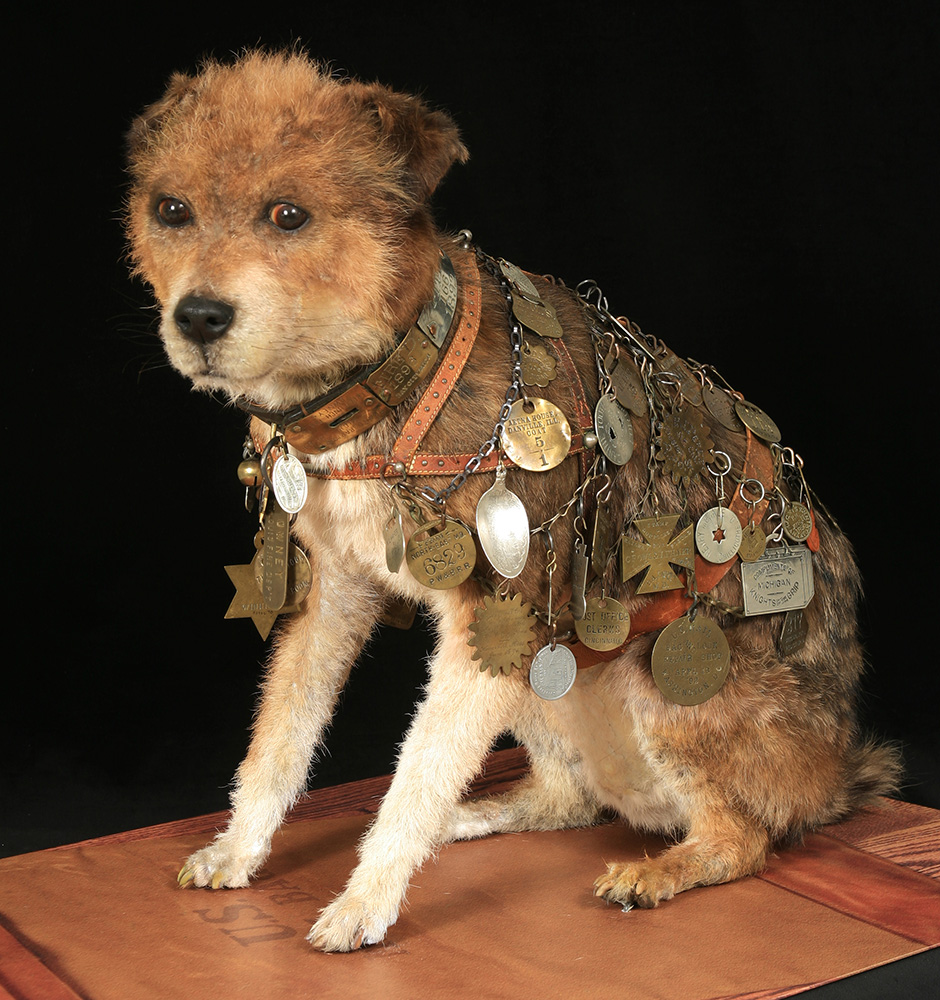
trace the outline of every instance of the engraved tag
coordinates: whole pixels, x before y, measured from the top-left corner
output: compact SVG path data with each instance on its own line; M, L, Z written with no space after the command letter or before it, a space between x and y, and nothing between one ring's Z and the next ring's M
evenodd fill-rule
M678 704L690 706L700 704L712 697L723 685L728 675L730 659L730 649L726 638L715 622L699 614L693 622L685 615L664 628L654 646L651 660L654 680L665 697Z
M766 536L760 525L750 521L742 530L742 537L738 552L739 558L745 562L753 562L759 559L766 549Z
M583 644L594 650L607 651L618 648L626 642L630 629L630 616L623 604L611 598L592 598L587 603L585 613L582 619L575 622L576 633Z
M503 429L502 441L505 452L515 464L530 471L547 471L559 465L567 456L571 442L571 431L569 423L560 409L544 398L517 399L512 405Z
M557 375L557 363L555 358L549 353L542 340L537 335L531 334L524 339L521 358L521 374L523 383L529 386L546 387Z
M641 594L681 588L684 584L671 568L670 563L690 570L694 568L694 542L692 525L687 525L675 538L671 537L682 515L674 514L648 518L636 519L633 523L645 541L641 542L625 535L621 536L621 575L623 583L642 570L647 570L636 588L636 594Z
M627 464L633 455L634 437L632 423L629 413L617 400L613 395L608 393L601 396L595 408L594 419L598 442L605 456L614 464L620 466Z
M280 608L280 613L289 613L297 608L304 599L309 591L312 581L312 571L306 553L291 541L288 548L287 589L284 607ZM253 561L256 581L259 591L263 586L265 546L262 545Z
M386 564L390 573L397 574L404 558L405 548L405 541L402 523L402 517L400 512L395 506L383 528L383 535L385 543L386 557Z
M780 441L782 435L774 421L762 410L753 404L743 400L737 400L734 405L735 413L746 426L755 434L763 440L769 443L776 443Z
M777 646L779 654L786 657L797 654L804 646L808 631L808 622L803 609L789 611L786 613Z
M572 616L576 621L584 616L585 610L585 595L588 567L588 561L584 541L579 537L575 537L572 549L571 580L572 592L569 605Z
M641 417L646 414L648 407L647 400L643 384L635 365L627 359L622 358L616 365L610 373L610 377L613 390L618 402L636 416Z
M756 562L742 563L741 570L745 615L765 614L805 608L813 598L814 590L811 553L805 545L770 547Z
M799 502L791 502L786 505L783 515L782 521L784 533L792 542L805 542L813 531L813 518L807 506Z
M679 407L667 412L663 420L655 458L663 463L676 485L689 480L703 472L707 464L714 461L713 443L708 426L697 409L686 407Z
M703 396L706 408L711 415L726 429L739 433L743 432L744 426L734 410L735 399L729 393L714 385L706 385L703 390Z
M496 471L496 483L481 496L476 509L476 522L477 534L485 555L495 570L504 577L511 579L517 577L525 567L529 549L530 534L528 517L521 499L506 486L506 469L500 464Z
M500 672L509 675L514 667L521 667L523 658L531 655L530 645L534 638L535 612L531 605L522 601L521 594L510 597L483 597L483 607L474 609L475 619L469 626L472 635L467 644L474 649L471 659L475 661L480 660L480 672L489 668L494 677Z
M696 543L699 553L709 562L716 564L724 563L735 556L739 549L743 534L740 522L734 512L725 507L717 506L706 511L698 520L695 533Z
M563 645L552 646L548 645L539 650L534 656L530 667L529 676L530 685L535 693L544 700L556 700L564 696L571 689L577 674L576 660L570 649Z
M413 326L406 334L399 345L382 365L367 378L366 384L385 405L393 407L405 400L414 388L431 369L438 356L438 349L418 326Z
M285 454L278 457L273 466L271 478L277 502L284 511L291 515L298 513L306 503L308 487L306 473L302 463L295 457L289 454Z
M679 382L682 395L695 406L699 406L703 401L702 387L698 380L691 373L685 361L664 345L660 346L653 363L659 371L671 373Z
M559 338L563 336L563 330L557 318L556 312L553 306L540 300L535 300L528 298L513 290L512 295L513 304L512 308L516 319L526 327L539 335L550 338Z
M406 559L409 570L417 581L428 588L440 590L457 587L467 579L473 571L476 559L476 551L471 534L461 523L445 517L443 524L438 520L426 523L418 527L409 540L406 550Z
M504 276L521 292L526 296L535 300L539 300L540 296L536 287L529 277L516 265L506 260L500 260L500 268Z
M452 323L456 310L458 295L458 285L452 262L444 252L440 250L439 268L435 275L433 300L425 306L418 318L417 324L427 335L438 348L442 345Z
M288 587L289 526L290 519L274 497L269 497L266 511L263 520L263 571L261 585L262 596L268 608L273 611L279 611L286 602Z

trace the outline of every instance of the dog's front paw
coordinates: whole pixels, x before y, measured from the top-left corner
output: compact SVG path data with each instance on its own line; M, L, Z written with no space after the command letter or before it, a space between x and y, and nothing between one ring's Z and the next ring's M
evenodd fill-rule
M673 897L676 892L675 879L653 860L647 860L643 862L631 863L610 863L606 873L597 879L594 884L595 895L608 901L620 903L626 910L635 906L642 908L652 908Z
M355 950L365 945L377 944L383 940L387 929L396 919L397 913L386 918L347 891L341 895L323 910L307 936L307 940L318 950L326 952L346 952Z
M189 886L219 888L235 888L247 886L251 877L263 863L265 857L247 852L239 852L220 840L195 853L189 857L178 875L178 883L181 888Z

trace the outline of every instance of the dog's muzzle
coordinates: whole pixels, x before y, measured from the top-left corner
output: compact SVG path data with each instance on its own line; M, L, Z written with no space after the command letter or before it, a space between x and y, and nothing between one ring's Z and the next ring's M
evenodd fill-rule
M197 343L208 344L223 336L231 325L235 315L235 308L224 302L195 295L188 295L179 302L173 314L173 318L177 328L184 337Z

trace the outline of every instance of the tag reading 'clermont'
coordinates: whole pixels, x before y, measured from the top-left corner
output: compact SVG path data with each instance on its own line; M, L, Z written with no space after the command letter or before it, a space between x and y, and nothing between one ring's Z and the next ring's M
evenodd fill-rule
M742 563L741 569L744 609L746 615L768 614L805 608L810 602L814 594L814 586L811 551L804 545L770 547L756 562Z
M569 423L560 409L549 401L541 398L518 399L513 403L503 428L502 443L507 456L517 465L530 471L547 471L559 465L567 456L571 442L571 431Z
M727 678L730 659L730 649L726 638L716 623L700 614L692 621L685 615L664 628L652 650L652 673L657 686L666 698L678 704L690 706L700 704L712 697L721 687Z
M567 694L573 684L577 674L576 660L570 649L563 645L546 645L535 654L530 667L529 678L532 689L542 700L556 700Z
M581 642L593 650L606 651L617 648L626 642L630 629L630 614L621 603L611 598L592 598L587 602L584 616L575 622L575 630Z
M472 574L476 560L476 549L470 532L461 523L446 517L443 522L436 520L420 525L410 537L406 550L406 559L409 570L417 581L428 588L440 590L457 587Z

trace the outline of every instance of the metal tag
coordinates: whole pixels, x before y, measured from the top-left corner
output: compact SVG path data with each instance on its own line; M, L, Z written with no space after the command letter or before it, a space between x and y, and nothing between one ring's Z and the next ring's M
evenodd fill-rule
M749 522L742 530L741 542L737 553L740 559L745 562L754 562L762 556L766 549L766 536L760 525L754 522Z
M695 564L693 525L688 525L673 538L673 534L682 514L672 514L634 520L633 524L645 541L639 541L625 535L621 536L621 576L623 583L643 570L647 570L636 588L636 594L642 594L677 589L683 586L683 582L671 568L670 563L692 571Z
M808 632L808 624L806 615L803 609L788 611L785 615L777 646L780 655L787 657L798 653L804 646Z
M298 513L303 507L307 499L308 487L306 471L299 459L289 454L282 454L274 463L271 478L275 496L280 507L287 513L291 515Z
M734 410L735 399L724 390L714 385L706 385L703 389L703 396L706 408L716 421L727 429L737 433L743 433L744 426Z
M531 655L530 645L534 638L535 611L532 605L522 601L521 594L510 597L483 597L483 608L475 608L475 620L469 624L469 629L473 634L467 644L474 649L471 659L480 661L480 672L489 669L494 677L500 672L509 675L514 667L521 667L523 658Z
M585 599L585 593L589 563L584 542L581 538L576 536L572 546L571 569L571 597L569 603L569 609L575 621L583 617L586 608Z
M628 463L633 454L634 438L632 422L628 411L617 400L614 395L608 393L601 396L595 408L594 419L598 442L605 456L615 465L622 466Z
M497 465L496 482L481 496L476 509L476 524L477 534L485 555L495 570L501 575L509 579L517 577L525 567L529 549L530 534L528 517L521 499L505 485L507 473L503 465Z
M814 594L814 586L811 552L805 545L770 547L756 562L742 563L741 572L745 615L755 615L802 609L809 604Z
M404 558L405 548L405 541L401 514L397 507L393 507L390 515L383 528L383 535L385 543L386 564L390 573L397 574Z
M288 590L289 552L289 533L290 519L288 515L279 505L275 497L269 497L263 520L263 571L261 583L261 594L268 608L273 611L279 611L285 604Z
M736 515L726 507L716 506L703 513L696 524L695 536L697 548L702 557L710 563L717 564L726 562L737 554L742 540L742 527Z
M458 296L458 284L452 262L444 252L440 250L439 267L435 275L433 296L431 302L425 306L418 318L417 324L438 348L443 344L454 318Z
M524 339L520 361L522 382L528 386L546 387L557 376L557 361L548 351L540 337L534 334L530 334Z
M629 612L621 603L611 598L592 598L587 602L585 614L582 619L575 622L575 629L579 639L586 646L594 650L607 651L618 648L625 643L629 634L631 621Z
M648 405L645 390L637 368L629 359L621 358L610 372L610 377L613 390L618 402L636 416L643 417L647 413Z
M571 443L571 431L569 423L560 409L545 399L532 397L518 400L512 404L503 429L502 443L507 456L517 465L530 471L547 471L559 465L567 456Z
M543 700L556 700L564 696L571 689L577 674L576 660L570 649L563 645L547 645L538 651L533 658L529 673L529 681L534 692Z
M780 441L782 435L777 425L763 410L751 403L744 400L737 400L734 405L735 413L744 424L755 434L763 440L769 443L776 443Z
M428 588L442 590L457 587L472 574L476 559L476 550L470 531L460 523L446 517L443 522L436 520L419 526L409 540L406 550L407 566L417 581Z
M813 531L813 520L811 512L807 506L799 502L790 502L786 504L782 520L784 533L793 542L805 542Z
M687 406L674 408L666 413L663 419L655 459L663 463L676 485L690 480L703 473L707 465L714 461L714 443L710 435L710 429L698 410Z
M556 310L551 304L544 302L540 299L531 299L516 291L512 291L513 312L517 320L526 327L541 336L552 338L559 338L563 336L563 330L557 318Z
M716 623L702 615L698 615L693 621L687 616L677 619L664 629L655 643L652 654L652 673L657 686L666 698L678 704L690 706L700 704L712 697L723 685L728 675L730 659L730 649L726 638Z

